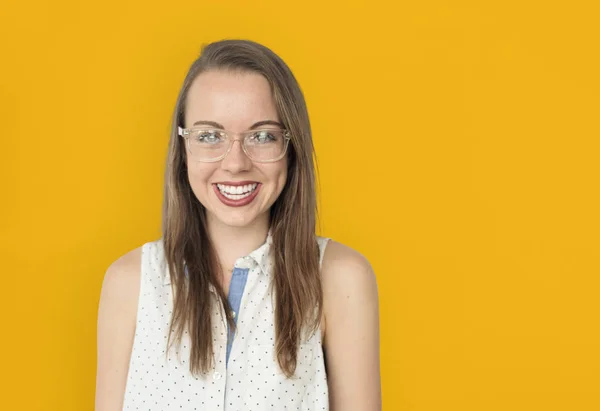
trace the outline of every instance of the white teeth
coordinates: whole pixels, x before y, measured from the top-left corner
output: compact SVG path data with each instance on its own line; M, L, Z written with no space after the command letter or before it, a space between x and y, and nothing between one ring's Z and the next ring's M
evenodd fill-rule
M247 196L253 192L256 188L258 184L254 183L242 186L229 186L221 184L217 184L219 191L228 198L235 199L243 198Z
M234 200L238 200L249 196L251 195L251 193L241 194L242 195L233 194L223 193L221 194L227 198Z

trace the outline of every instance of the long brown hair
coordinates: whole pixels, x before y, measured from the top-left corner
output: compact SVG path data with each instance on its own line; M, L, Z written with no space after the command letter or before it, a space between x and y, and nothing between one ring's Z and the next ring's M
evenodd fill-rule
M186 329L191 339L190 368L192 374L206 373L214 366L213 357L210 286L215 288L224 307L228 324L234 328L232 309L217 277L221 269L215 250L208 236L205 209L195 196L188 181L184 139L178 136L178 127L184 127L184 116L187 97L192 82L200 74L209 70L227 70L253 72L264 76L269 82L280 121L291 134L291 143L288 149L288 177L282 192L270 210L271 253L274 269L272 286L275 308L275 350L280 368L289 377L295 373L298 345L304 336L315 332L320 325L323 299L319 271L319 252L315 236L317 209L316 203L314 150L308 114L303 94L292 72L279 56L266 47L252 41L240 40L224 40L206 45L188 71L177 99L172 121L165 180L163 216L163 243L174 295L174 304L168 341L170 348L172 332L179 344L183 333ZM189 273L186 278L184 263Z

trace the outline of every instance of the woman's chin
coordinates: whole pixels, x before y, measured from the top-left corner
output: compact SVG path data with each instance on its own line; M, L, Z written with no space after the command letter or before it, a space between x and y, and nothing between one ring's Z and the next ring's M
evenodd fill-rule
M212 214L211 218L214 221L227 226L240 228L249 226L253 224L256 220L258 216L255 212L248 210L231 210L227 212L220 210Z

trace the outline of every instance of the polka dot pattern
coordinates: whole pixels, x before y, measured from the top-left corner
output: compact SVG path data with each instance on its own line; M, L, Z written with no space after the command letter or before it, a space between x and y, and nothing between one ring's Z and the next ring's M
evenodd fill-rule
M165 411L169 410L244 411L284 410L313 411L328 410L328 391L320 329L300 345L296 373L290 380L280 370L275 357L274 309L270 287L273 265L269 251L272 240L270 232L265 243L248 255L237 260L235 267L249 270L237 318L237 331L233 340L228 362L226 361L227 341L227 325L215 289L211 288L214 307L212 311L213 341L215 352L215 367L206 375L195 377L189 372L190 338L185 331L180 345L175 344L166 353L166 345L173 306L171 285L163 247L162 239L144 244L142 248L142 263L140 290L135 333L126 386L123 410ZM321 259L329 238L317 237Z

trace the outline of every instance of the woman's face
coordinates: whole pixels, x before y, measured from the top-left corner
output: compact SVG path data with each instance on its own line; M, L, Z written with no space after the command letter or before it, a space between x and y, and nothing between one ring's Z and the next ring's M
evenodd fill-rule
M240 141L236 141L224 159L211 163L194 161L186 149L189 182L194 193L206 209L209 223L218 223L239 227L260 224L269 218L269 210L280 194L285 184L287 176L287 155L277 162L265 163L254 162L244 153ZM191 127L198 122L210 122L228 131L236 133L249 130L257 123L268 121L280 123L270 87L266 79L261 75L249 72L219 71L215 70L202 73L193 81L188 94L185 112L185 127ZM243 188L236 188L241 183Z

